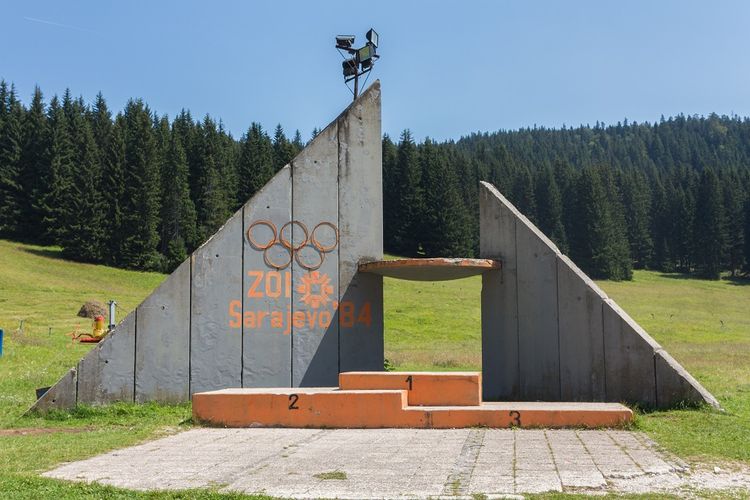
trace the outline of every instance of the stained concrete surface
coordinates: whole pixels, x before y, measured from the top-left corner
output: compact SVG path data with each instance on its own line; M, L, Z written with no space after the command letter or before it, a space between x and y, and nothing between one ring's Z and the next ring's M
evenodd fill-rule
M741 495L750 493L750 470L720 471L690 469L685 463L661 450L642 433L616 430L516 430L479 428L446 430L391 429L356 430L282 429L216 429L202 428L184 432L136 446L61 466L43 475L47 477L77 481L97 482L137 490L162 490L220 486L221 491L265 494L288 498L469 498L477 494L495 495L563 491L600 494L606 492L668 492L687 497L706 490L733 489Z

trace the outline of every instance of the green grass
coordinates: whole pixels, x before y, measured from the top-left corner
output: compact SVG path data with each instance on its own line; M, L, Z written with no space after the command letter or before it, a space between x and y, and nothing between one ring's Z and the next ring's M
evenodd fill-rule
M336 470L338 471L332 471L315 474L314 477L323 480L347 480L347 475L345 472Z
M0 240L0 328L5 330L4 354L0 361L0 426L7 426L33 403L35 388L47 386L54 382L83 356L92 346L73 342L67 334L79 326L83 331L91 332L91 319L76 317L78 310L86 300L97 300L103 303L112 298L118 301L118 318L123 318L165 278L159 273L144 273L70 262L61 259L59 249L26 245ZM24 320L24 334L15 334L21 320Z
M34 401L36 388L51 385L90 349L91 345L73 343L67 334L79 325L82 330L90 331L91 320L76 317L79 307L87 300L106 301L111 298L118 300L118 318L123 318L165 278L162 274L129 271L62 260L58 248L27 245L0 240L0 327L5 330L4 354L0 359L0 490L2 498L131 498L268 498L262 496L224 495L211 490L191 490L187 492L136 494L130 491L103 486L74 484L38 477L38 473L51 468L58 463L81 459L116 448L126 446L191 427L190 404L172 406L158 405L117 404L102 408L81 407L69 412L55 412L45 417L23 415ZM8 435L8 429L47 429L42 434ZM15 333L22 318L24 322L24 333Z
M632 282L599 282L600 286L632 316L695 377L720 400L725 412L702 410L673 410L639 415L637 425L670 450L689 460L738 460L750 464L750 281L709 281L687 278L681 275L644 271L636 271ZM385 332L386 357L396 369L424 370L441 369L481 369L480 277L463 280L431 283L385 280Z
M718 398L725 412L680 410L649 413L638 420L638 426L650 434L660 443L681 456L694 460L729 459L750 463L750 310L750 281L711 281L688 279L680 275L668 275L652 272L636 272L634 282L600 282L601 287L639 322L656 340L711 392Z
M102 486L71 484L38 477L38 473L61 462L75 460L190 427L190 406L116 404L105 408L81 408L44 417L22 415L34 400L34 388L51 385L92 347L73 343L66 334L79 325L84 331L90 329L90 321L75 316L83 301L116 299L120 304L119 319L129 312L163 280L165 276L62 261L59 249L19 244L0 240L0 327L5 329L4 357L0 358L0 429L27 428L57 430L42 434L0 435L0 490L6 498L91 498L131 496L132 492ZM718 398L727 412L719 413L708 410L677 410L639 415L636 424L668 449L689 460L735 460L750 464L750 285L730 281L710 282L651 272L636 271L634 282L600 282L602 287ZM397 369L434 370L481 369L480 301L481 278L436 283L385 280L386 356ZM188 492L139 494L143 498L226 498L212 490L192 490ZM25 319L24 334L13 334L20 320Z
M456 370L481 369L481 326L480 322L481 306L480 302L481 278L473 277L468 279L440 282L423 282L396 280L388 278L384 280L385 339L386 357L398 370Z

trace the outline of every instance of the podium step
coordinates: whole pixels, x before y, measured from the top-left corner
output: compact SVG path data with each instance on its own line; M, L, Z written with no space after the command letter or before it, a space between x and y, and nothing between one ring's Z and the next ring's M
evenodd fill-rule
M424 412L425 427L438 429L482 426L492 428L522 427L526 428L607 427L620 427L632 421L632 410L618 403L577 403L555 402L484 402L478 407L406 407L405 412Z
M216 425L231 427L370 428L395 427L409 427L399 418L419 420L419 415L401 415L407 404L406 391L352 391L333 388L276 388L272 389L229 389L193 394L193 416L201 421Z
M344 372L339 374L339 385L341 390L405 390L409 392L407 398L409 406L478 406L481 402L481 372Z
M332 388L280 388L276 389L229 389L193 394L193 415L196 420L212 425L230 427L356 428L455 428L481 426L497 428L518 427L603 427L620 426L632 420L632 411L623 405L612 403L568 403L526 402L482 403L476 406L408 406L408 390L343 390Z

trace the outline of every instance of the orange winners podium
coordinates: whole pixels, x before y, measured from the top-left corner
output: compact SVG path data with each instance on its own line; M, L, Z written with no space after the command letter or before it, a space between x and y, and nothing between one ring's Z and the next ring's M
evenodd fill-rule
M624 425L632 420L632 411L619 403L504 402L481 402L481 374L476 372L345 372L339 374L339 388L239 388L197 393L193 395L193 415L196 420L215 426L238 427L353 428L460 428L478 426L497 428L520 427L610 427Z

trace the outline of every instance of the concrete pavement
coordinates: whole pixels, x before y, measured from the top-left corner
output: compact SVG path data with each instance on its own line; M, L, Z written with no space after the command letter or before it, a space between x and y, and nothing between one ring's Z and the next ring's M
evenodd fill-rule
M744 471L720 475L692 471L680 460L663 452L641 433L618 430L518 430L477 428L448 430L402 429L232 429L198 428L136 446L61 466L43 475L48 477L78 481L90 481L139 490L178 489L217 486L223 491L262 492L273 496L299 498L386 498L467 497L478 494L515 494L551 491L602 492L638 492L661 491L684 493L707 488L742 488L750 492L750 474Z

